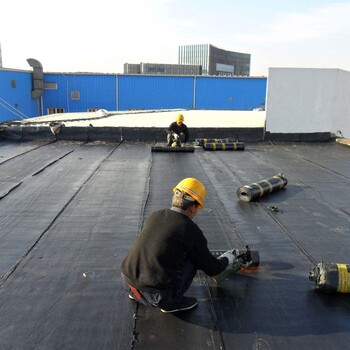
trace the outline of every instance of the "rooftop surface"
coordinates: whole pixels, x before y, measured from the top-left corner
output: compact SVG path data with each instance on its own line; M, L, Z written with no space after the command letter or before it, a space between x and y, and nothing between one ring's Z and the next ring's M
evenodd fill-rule
M64 123L66 127L86 127L91 124L96 127L168 127L176 118L177 114L182 113L185 117L185 124L190 127L211 128L215 128L219 127L223 128L246 127L264 127L266 116L265 111L245 111L211 110L177 110L173 110L113 111L99 110L95 112L64 113L47 115L45 116L30 118L19 121L22 125L33 125L48 124L52 121Z
M34 140L29 142L0 142L0 349L7 349L296 349L347 349L350 343L349 294L315 292L313 283L308 280L309 269L316 262L350 263L350 166L349 147L336 143L288 144L257 143L245 144L245 151L205 151L199 146L191 153L151 153L153 143L124 141L120 143ZM260 265L257 270L238 273L218 286L211 278L199 272L187 294L199 298L198 308L178 314L164 314L153 308L147 308L130 300L121 285L119 266L137 236L144 221L154 210L170 206L173 186L186 177L196 177L205 184L208 193L205 207L194 220L206 234L210 250L224 250L249 245L260 252ZM236 192L239 187L268 178L282 172L289 182L285 188L262 197L257 202L245 202L238 199Z

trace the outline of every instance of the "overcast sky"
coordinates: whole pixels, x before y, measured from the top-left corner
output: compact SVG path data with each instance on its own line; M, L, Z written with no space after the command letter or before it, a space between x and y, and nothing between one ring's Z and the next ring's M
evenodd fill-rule
M180 45L199 44L211 44L222 49L251 54L251 76L268 76L268 67L338 68L350 71L350 1L334 0L176 0L131 0L122 2L110 0L62 0L58 1L42 0L11 0L1 2L0 13L0 39L3 68L10 68L31 70L26 58L35 58L41 62L45 72L84 72L123 73L123 63L178 63L178 49Z

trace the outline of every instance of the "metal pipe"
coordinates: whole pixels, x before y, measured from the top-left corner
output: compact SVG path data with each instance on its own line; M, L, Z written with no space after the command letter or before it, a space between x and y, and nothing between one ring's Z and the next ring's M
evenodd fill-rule
M193 99L193 104L192 109L195 110L196 108L196 76L194 76L194 84Z

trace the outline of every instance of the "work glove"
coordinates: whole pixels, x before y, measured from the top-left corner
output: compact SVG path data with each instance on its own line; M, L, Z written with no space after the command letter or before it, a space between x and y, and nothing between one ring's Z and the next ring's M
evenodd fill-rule
M173 133L173 136L176 141L179 137L179 135L175 133Z
M239 256L239 252L237 249L233 249L235 250L225 252L225 253L218 257L220 258L227 257L229 261L229 263L225 270L219 274L213 277L216 282L219 283L229 277L234 273L240 270L241 266L242 266L241 262L237 259L238 254Z
M241 266L241 263L237 260L234 261L234 262L228 265L224 271L217 275L213 277L216 282L219 283L230 277L232 274L240 270Z
M228 259L228 263L229 265L232 264L236 257L232 252L232 250L229 250L223 254L222 253L219 257L219 259L226 258Z

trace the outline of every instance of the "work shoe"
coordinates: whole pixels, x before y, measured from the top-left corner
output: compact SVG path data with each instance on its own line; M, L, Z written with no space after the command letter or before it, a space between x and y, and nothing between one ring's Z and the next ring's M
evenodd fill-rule
M193 297L184 297L184 296L167 305L161 306L160 310L164 313L171 313L179 311L183 311L188 310L194 308L197 304L197 299Z

